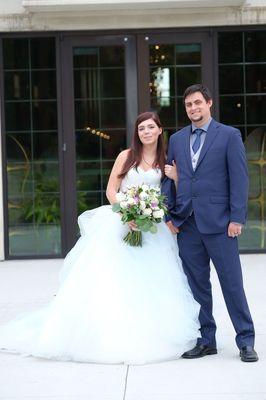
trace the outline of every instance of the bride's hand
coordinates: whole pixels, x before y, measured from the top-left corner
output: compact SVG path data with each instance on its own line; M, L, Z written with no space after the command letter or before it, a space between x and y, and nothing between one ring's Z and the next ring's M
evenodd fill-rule
M176 165L174 159L172 162L173 165L166 164L165 167L165 175L169 178L173 180L177 183L178 179L177 170Z
M135 221L130 221L126 223L128 224L128 225L131 230L136 230L137 229L137 225L136 225Z

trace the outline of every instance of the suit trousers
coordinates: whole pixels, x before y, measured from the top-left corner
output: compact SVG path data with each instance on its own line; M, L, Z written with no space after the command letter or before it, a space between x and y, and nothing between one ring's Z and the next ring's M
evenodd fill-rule
M182 260L184 271L187 275L188 281L195 299L201 306L199 317L201 328L201 338L198 339L198 344L204 344L212 347L216 347L216 341L215 337L216 329L216 324L213 315L212 289L210 279L210 259L213 262L218 276L226 306L236 333L236 343L239 348L246 346L254 346L254 339L255 335L253 323L244 290L237 238L230 238L226 232L214 234L206 234L200 233L197 227L194 215L193 213L180 227L180 231L177 235L180 256Z

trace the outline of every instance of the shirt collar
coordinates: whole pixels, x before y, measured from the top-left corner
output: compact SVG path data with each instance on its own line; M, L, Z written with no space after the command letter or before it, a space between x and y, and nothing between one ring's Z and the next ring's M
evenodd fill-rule
M207 132L207 131L212 120L212 116L207 122L208 123L206 123L199 129L201 129L205 132ZM198 129L195 125L192 124L191 126L192 128L192 132L193 134L195 130Z

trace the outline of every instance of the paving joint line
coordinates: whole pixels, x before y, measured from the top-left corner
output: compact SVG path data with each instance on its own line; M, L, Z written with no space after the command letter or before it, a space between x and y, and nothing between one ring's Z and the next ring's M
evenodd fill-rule
M127 365L127 367L125 379L124 391L123 396L123 400L127 399L126 398L127 386L128 379L129 369L129 365Z

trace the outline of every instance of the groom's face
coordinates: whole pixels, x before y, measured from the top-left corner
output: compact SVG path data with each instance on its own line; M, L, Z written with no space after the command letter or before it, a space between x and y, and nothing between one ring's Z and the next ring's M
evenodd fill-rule
M188 117L194 125L199 127L204 125L209 119L211 116L211 111L210 111L212 104L212 100L206 101L202 94L200 92L196 92L192 94L187 96L185 100L185 106Z

